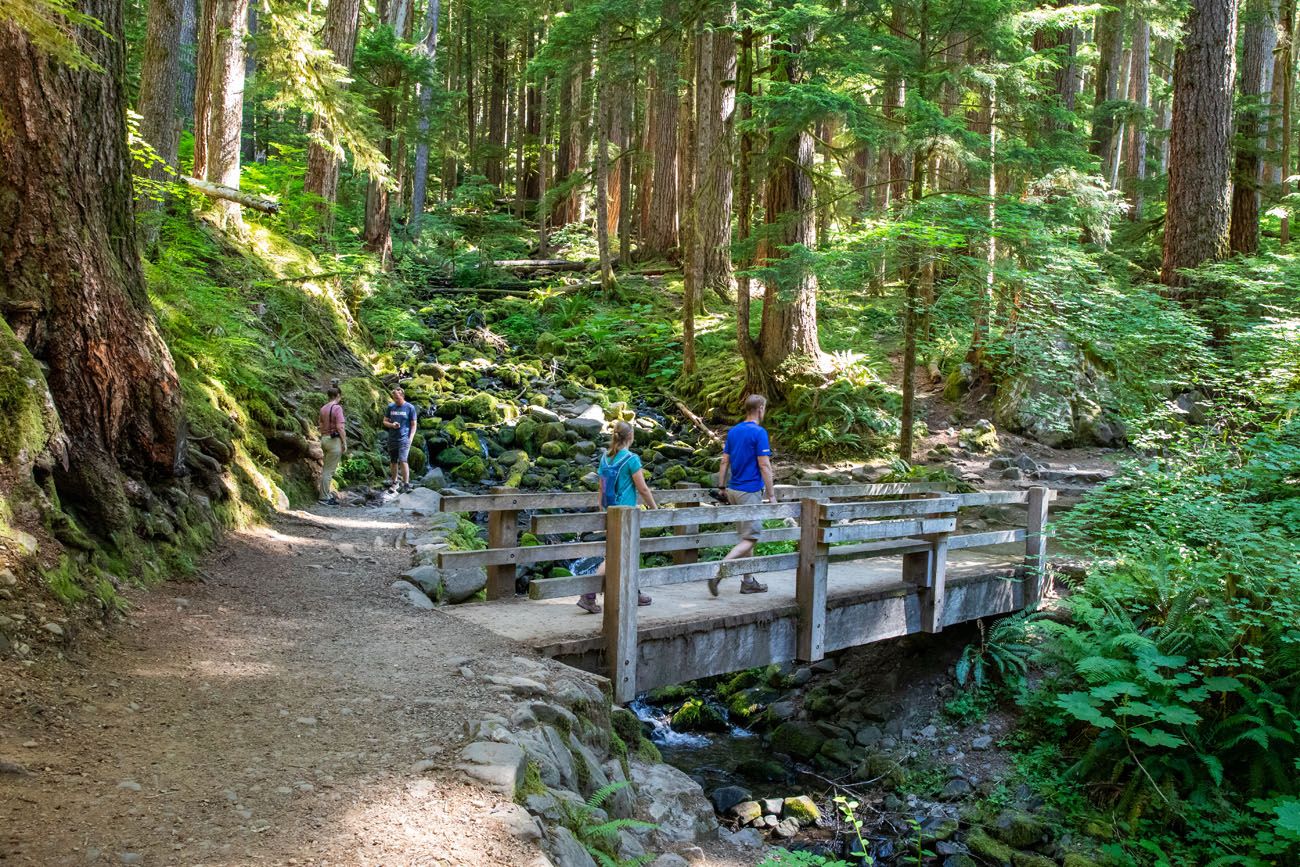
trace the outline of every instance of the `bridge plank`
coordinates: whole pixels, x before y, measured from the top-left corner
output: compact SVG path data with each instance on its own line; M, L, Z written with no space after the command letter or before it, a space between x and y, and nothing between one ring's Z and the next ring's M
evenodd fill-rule
M870 518L886 518L954 512L958 509L958 500L954 497L944 497L915 500L897 500L823 505L820 509L828 520L844 520Z
M459 495L442 497L439 510L446 512L488 512L498 510L533 510L566 508L583 509L596 509L599 505L598 492L519 492L478 495ZM699 488L653 490L657 503L697 503L710 501L712 497L709 489Z
M1025 584L1025 608L1036 609L1041 598L1043 585L1046 579L1046 525L1048 519L1049 489L1043 486L1037 486L1030 489L1030 495L1026 533Z
M960 508L988 505L1019 504L1027 503L1029 495L1029 491L982 491L978 492L957 494L950 495L958 500Z
M887 521L861 524L843 524L824 528L823 539L827 543L847 542L949 533L955 530L956 522L954 517L909 520Z
M948 546L950 550L955 550L1025 541L1027 532L1023 529L1011 529L1013 530L992 531L948 536Z
M697 524L719 524L747 520L761 520L790 517L797 518L799 514L799 503L775 503L732 506L711 506L650 510L641 515L641 527L645 529ZM535 515L532 520L532 531L536 534L573 533L600 531L604 526L603 512L562 515Z
M865 483L861 484L787 486L775 485L774 492L778 501L797 500L812 498L820 501L838 498L843 498L931 493L943 493L947 490L943 485L936 483Z
M506 564L522 565L575 559L592 556L605 556L605 543L602 539L588 542L556 543L542 545L473 551L444 551L439 553L439 568L465 568ZM659 553L732 545L737 539L734 530L677 536L643 537L640 542L642 554ZM799 528L778 528L762 531L761 541L793 541L799 538Z

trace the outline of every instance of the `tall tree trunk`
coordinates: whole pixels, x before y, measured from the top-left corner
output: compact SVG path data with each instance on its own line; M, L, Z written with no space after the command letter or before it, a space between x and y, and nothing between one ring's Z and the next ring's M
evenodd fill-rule
M181 63L180 40L184 0L150 0L137 110L141 117L139 127L140 136L150 144L165 164L152 164L143 171L152 180L161 184L168 179L168 169L174 170L177 166L181 120L177 110ZM145 219L141 226L146 246L152 246L157 233L156 223ZM141 211L154 211L161 207L161 200L146 197L140 204Z
M150 481L176 476L183 447L180 390L170 354L157 329L144 285L133 222L132 186L125 125L125 44L121 0L82 0L77 10L97 20L103 29L80 27L72 32L80 48L103 69L73 69L42 53L16 25L0 21L0 62L8 85L0 88L0 113L9 123L0 140L0 278L0 314L45 370L45 377L68 440L66 464L55 464L54 478L63 506L79 513L96 532L126 535L134 531L122 473Z
M690 70L679 111L680 122L678 143L679 173L678 207L681 218L681 237L683 261L683 376L692 376L696 370L695 318L702 294L699 290L701 261L696 257L695 206L693 194L696 181L695 166L697 160L696 143L699 129L698 122L701 67L706 54L711 53L711 45L705 45L702 22L697 16L692 23L691 34L687 47L687 62L684 67Z
M609 21L602 21L597 55L602 60L598 76L595 108L597 131L597 141L594 159L595 181L595 194L597 213L596 227L601 285L603 290L608 293L614 289L611 255L608 211L609 165L609 130L611 122L610 73L606 66L609 37Z
M645 252L648 257L673 257L678 254L679 235L678 188L678 122L679 100L678 90L679 72L680 20L677 0L664 0L660 27L662 34L655 63L655 87L651 93L651 122L653 126L653 170L648 232L644 240Z
M1292 174L1292 113L1295 78L1295 48L1294 43L1296 20L1296 0L1286 0L1281 21L1282 61L1282 80L1280 131L1281 143L1281 174L1280 195L1284 197L1289 193L1290 183L1289 179ZM1290 242L1290 219L1285 213L1280 219L1280 243L1284 246Z
M322 37L323 47L332 53L335 62L345 69L351 68L355 51L360 5L360 0L329 0ZM305 183L305 189L319 198L317 205L325 232L331 228L333 205L337 197L339 162L333 151L314 141L309 144ZM313 139L325 132L322 119L318 116L312 120ZM438 0L430 0L435 7Z
M1230 156L1237 5L1233 0L1192 0L1191 13L1175 63L1172 125L1170 136L1169 177L1161 281L1174 289L1187 285L1179 270L1222 258L1227 254L1231 191Z
M251 163L264 159L264 148L259 149L257 107L255 103L246 106L242 112L241 157L244 162ZM256 2L248 2L245 37L250 46L257 35L258 19L258 7ZM255 82L256 66L256 53L247 49L244 53L244 82L246 87L250 82Z
M200 42L199 81L197 86L203 98L201 117L196 97L195 174L203 180L234 188L239 188L245 63L244 58L244 41L248 0L205 0ZM219 199L216 204L224 225L237 224L240 218L240 205Z
M823 360L817 332L817 280L802 252L789 250L797 244L810 249L814 243L814 206L812 177L814 142L807 127L788 130L772 129L769 150L765 214L768 236L765 246L765 265L775 273L766 282L758 351L764 372L755 378L777 380L785 362L793 356L807 360L818 370ZM803 78L799 55L808 36L801 33L788 43L773 47L773 82L797 85Z
M1114 114L1114 103L1121 97L1120 83L1123 74L1124 16L1124 4L1119 1L1114 9L1099 14L1096 20L1095 40L1099 57L1096 75L1094 109L1090 151L1100 161L1102 176L1109 179L1112 175L1113 162L1117 157L1114 141L1116 122Z
M384 137L381 149L386 164L393 168L396 178L390 183L373 177L368 181L365 216L362 238L365 249L377 255L383 268L388 267L392 249L392 229L391 196L394 188L401 192L400 162L401 149L395 139L398 128L399 92L403 71L398 64L388 64L379 72L383 93L376 108L376 119ZM387 7L385 22L400 39L403 34L395 28L405 25L411 0L393 0L392 6Z
M1262 135L1268 113L1274 50L1277 40L1278 0L1250 0L1245 7L1240 78L1241 105L1237 115L1236 150L1233 178L1232 206L1230 224L1230 250L1235 253L1252 254L1258 251L1261 196L1262 155L1266 144Z
M504 182L504 167L506 123L506 95L507 39L501 32L494 32L491 42L491 82L489 94L488 131L485 160L485 174L489 183L496 185L500 191Z
M518 76L514 109L513 144L515 157L514 176L514 208L515 218L522 221L525 209L525 190L526 182L525 149L527 137L528 112L526 72L529 53L530 31L520 39L518 58Z
M733 163L737 65L734 28L736 7L732 1L715 10L715 22L701 37L701 78L698 83L697 156L695 160L694 211L696 292L714 291L729 305L734 282L731 254L731 217L733 198Z
M478 168L476 109L475 94L475 80L476 70L474 64L473 39L473 8L469 0L462 0L463 43L464 47L463 58L464 63L463 74L466 94L467 146L467 172L474 175Z
M428 0L424 28L425 36L421 43L421 51L426 56L430 69L429 83L420 86L418 112L416 149L412 180L412 202L408 222L412 239L418 237L425 208L430 145L429 136L432 109L433 71L437 53L440 0Z
M178 122L182 128L193 121L195 110L195 91L197 76L197 41L199 17L199 0L181 0L181 22L178 36L180 64L178 88Z
M626 78L635 74L631 65L619 64L618 72L608 84L608 136L617 158L616 169L609 174L606 211L607 231L612 237L617 237L623 208L624 191L622 174L622 166L628 161L624 158L629 138L629 129L624 109L625 102L630 98L630 86Z
M536 210L538 225L538 240L539 256L544 258L549 254L548 226L553 210L542 206L547 194L550 168L551 143L549 111L549 101L550 81L544 74L538 88L540 92L539 101L540 127L539 138L538 205Z
M756 343L751 334L751 296L754 282L746 275L738 280L736 299L737 321L737 346L745 365L747 378L746 393L767 393L766 381L748 379L761 374L763 370ZM737 230L746 251L742 265L746 269L752 265L754 258L751 240L754 198L752 173L753 133L745 126L740 134L739 153L739 199L737 217ZM740 104L739 109L741 122L744 126L752 117L753 110L755 51L754 30L746 26L742 32L738 80Z
M1140 13L1135 16L1133 24L1133 65L1131 75L1130 98L1140 113L1133 122L1130 136L1128 161L1131 178L1129 219L1140 222L1144 206L1144 188L1147 177L1147 162L1150 98L1150 24Z

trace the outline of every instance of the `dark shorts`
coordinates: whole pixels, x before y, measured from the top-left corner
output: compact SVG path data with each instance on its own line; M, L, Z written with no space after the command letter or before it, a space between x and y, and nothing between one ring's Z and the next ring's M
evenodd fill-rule
M411 442L410 438L389 438L387 446L388 454L390 463L407 463Z

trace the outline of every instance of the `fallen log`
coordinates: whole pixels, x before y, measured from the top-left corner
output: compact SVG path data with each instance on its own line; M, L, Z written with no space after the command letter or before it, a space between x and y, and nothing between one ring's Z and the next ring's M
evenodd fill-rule
M579 271L594 270L596 263L592 262L584 262L561 259L521 259L517 260L498 260L493 262L494 266L505 270L524 271L546 270L559 271Z
M181 175L179 180L188 187L210 197L231 201L252 209L271 214L279 213L280 204L273 200L243 192L237 189L226 186Z

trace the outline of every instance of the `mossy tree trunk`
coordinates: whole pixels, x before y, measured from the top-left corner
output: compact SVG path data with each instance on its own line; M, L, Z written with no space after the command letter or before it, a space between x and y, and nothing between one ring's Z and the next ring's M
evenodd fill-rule
M8 120L9 133L0 137L0 253L0 313L34 358L46 366L45 378L68 439L67 463L54 468L54 479L63 506L78 513L99 532L120 533L132 529L123 477L152 480L176 476L183 444L180 389L169 352L159 335L145 290L133 219L131 178L125 131L124 40L121 0L86 0L78 9L103 23L103 32L82 28L76 34L79 43L104 71L70 67L43 55L14 25L0 22L0 63L11 86L0 88L0 112Z

